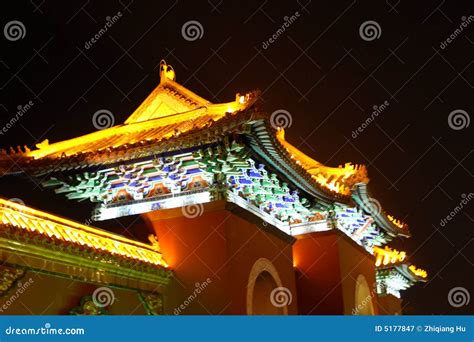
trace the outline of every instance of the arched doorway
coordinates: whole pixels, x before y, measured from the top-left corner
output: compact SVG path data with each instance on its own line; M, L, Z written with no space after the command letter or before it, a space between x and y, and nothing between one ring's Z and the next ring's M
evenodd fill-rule
M254 286L252 308L252 314L257 315L275 315L282 314L281 309L272 305L270 298L272 291L278 287L276 283L269 272L263 271L258 275Z
M356 280L355 291L355 301L354 308L352 312L355 315L375 315L374 308L374 292L370 288L367 282L365 277L361 274L359 274Z
M247 287L247 315L288 315L288 310L287 306L276 305L271 299L275 289L282 288L282 282L274 265L267 258L259 258L254 264L250 272Z

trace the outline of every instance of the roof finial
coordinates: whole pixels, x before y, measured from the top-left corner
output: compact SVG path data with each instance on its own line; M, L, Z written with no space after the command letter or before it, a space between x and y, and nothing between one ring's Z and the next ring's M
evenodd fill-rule
M160 77L162 82L166 80L167 79L174 81L176 78L175 72L171 65L168 65L164 59L160 61Z

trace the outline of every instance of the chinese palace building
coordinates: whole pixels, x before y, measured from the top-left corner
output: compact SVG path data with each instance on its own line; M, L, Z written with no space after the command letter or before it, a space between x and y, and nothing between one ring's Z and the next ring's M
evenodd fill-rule
M338 167L329 167L311 158L285 140L285 133L264 110L258 92L236 95L235 102L211 103L176 82L174 69L162 61L160 68L160 83L124 123L69 140L51 143L47 139L31 150L26 147L0 153L0 176L27 174L71 201L89 201L95 203L91 218L98 223L133 215L142 223L131 227L150 241L141 241L43 212L12 201L0 199L0 245L1 265L0 310L6 314L402 314L400 293L417 282L427 281L427 273L411 264L407 254L387 247L392 239L410 236L408 226L385 212L369 192L366 167L348 163Z

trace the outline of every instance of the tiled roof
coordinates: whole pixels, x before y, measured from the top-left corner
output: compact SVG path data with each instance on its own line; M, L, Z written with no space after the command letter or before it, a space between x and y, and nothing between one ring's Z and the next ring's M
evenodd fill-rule
M58 172L99 167L145 158L153 158L165 152L188 149L217 142L220 136L242 133L252 149L269 162L299 187L328 205L335 200L349 203L353 198L363 209L367 210L366 186L368 179L365 166L348 164L338 167L328 167L313 159L285 140L283 129L277 130L270 126L267 116L260 109L257 103L258 93L254 92L243 95L237 94L234 102L214 104L199 96L176 82L174 70L164 62L160 66L160 83L127 120L122 124L68 140L50 144L47 140L37 145L37 150L27 150L12 154L0 153L0 175L25 172L36 176ZM399 234L409 236L407 226L382 212L375 215L375 221L393 236Z
M407 257L406 252L398 251L387 246L385 248L375 247L373 251L376 261L375 265L379 268L387 268L396 267L405 275L414 280L424 281L428 276L426 271L418 268L414 265L407 263Z
M357 183L363 182L366 183L369 181L366 168L362 165L353 165L349 162L343 166L335 167L329 167L313 159L305 154L285 140L284 129L279 129L276 135L277 139L279 142L294 161L302 167L306 172L310 174L313 179L324 188L330 192L346 196L350 196L353 186Z
M164 260L157 244L153 245L149 245L98 229L37 210L28 207L11 201L5 200L0 198L0 233L8 230L8 237L17 234L21 235L25 234L30 236L33 240L36 237L55 243L78 247L86 253L96 253L101 255L106 254L118 259L127 260L145 264L151 266L166 269L168 266Z

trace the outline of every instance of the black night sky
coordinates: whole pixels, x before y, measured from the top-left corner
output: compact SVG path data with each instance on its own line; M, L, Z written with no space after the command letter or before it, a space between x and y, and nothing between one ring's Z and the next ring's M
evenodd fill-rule
M323 163L335 166L350 162L368 165L371 194L379 200L386 211L408 223L411 228L412 238L395 240L389 245L408 252L412 262L428 271L430 282L412 287L404 296L405 314L472 314L472 302L459 308L449 305L448 292L455 287L463 287L473 294L472 260L473 204L469 203L444 226L439 223L473 191L473 123L467 125L474 114L473 98L474 74L474 14L472 1L438 1L418 3L411 1L337 1L325 2L313 0L285 1L132 1L32 1L2 1L0 15L2 34L0 38L0 127L4 126L15 115L17 108L33 101L33 106L9 129L0 133L0 147L26 145L31 148L45 139L55 142L95 131L91 117L97 110L106 109L114 114L116 125L123 122L159 82L158 65L163 58L175 68L178 82L213 102L232 101L238 92L261 89L267 112L283 109L291 113L293 123L286 131L287 140ZM70 202L24 177L0 177L0 197L19 198L27 205L85 222L94 204ZM183 39L182 26L189 21L197 21L202 27L202 37L193 41ZM25 25L24 38L15 40L6 39L5 26L15 19ZM87 49L86 44L119 10L122 15L104 35ZM355 139L353 133L385 100L389 104ZM379 36L362 38L358 28L367 21L376 21ZM275 41L264 48L264 44L296 11L298 16ZM460 120L454 130L448 118L452 112Z

